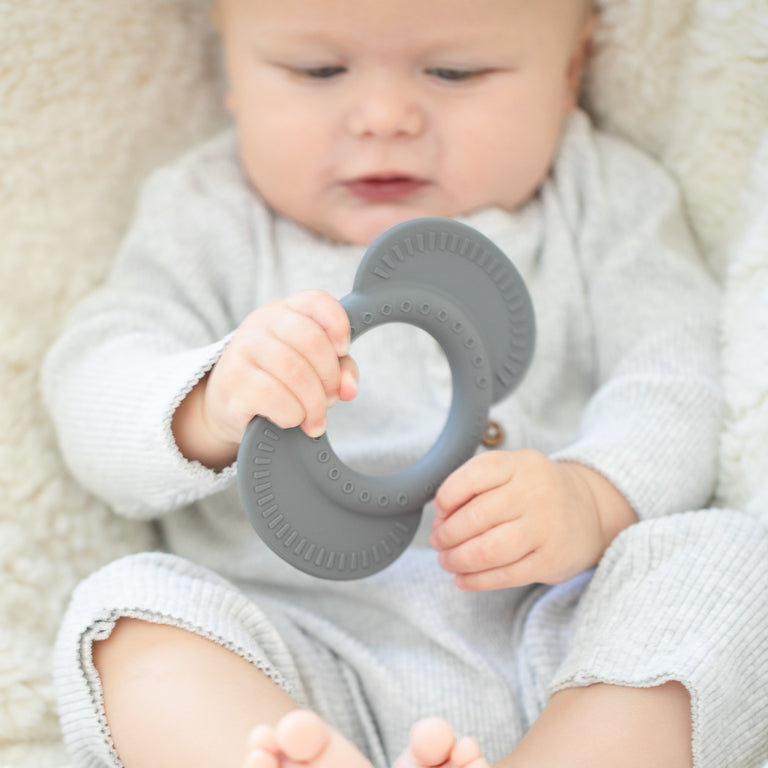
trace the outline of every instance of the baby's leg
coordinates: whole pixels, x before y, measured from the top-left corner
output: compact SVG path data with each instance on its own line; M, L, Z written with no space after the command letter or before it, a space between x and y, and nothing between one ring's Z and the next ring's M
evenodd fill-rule
M666 768L689 768L692 764L691 741L691 714L689 693L680 683L672 682L651 688L635 688L604 684L561 690L552 697L542 713L515 750L506 758L496 764L496 768L537 768L541 766L561 766L565 768L643 768L662 765Z
M125 768L146 768L150 766L183 766L187 768L243 768L248 736L256 723L276 723L297 705L268 676L237 654L196 634L177 627L124 618L119 620L109 638L94 644L93 658L102 683L107 718L115 746Z
M371 768L371 763L346 739L331 729L314 713L304 710L298 710L288 714L274 727L263 725L253 730L249 742L249 752L243 768ZM442 719L430 718L418 722L412 730L409 748L395 763L394 768L488 768L487 762L481 757L479 747L472 739L455 740L451 727Z

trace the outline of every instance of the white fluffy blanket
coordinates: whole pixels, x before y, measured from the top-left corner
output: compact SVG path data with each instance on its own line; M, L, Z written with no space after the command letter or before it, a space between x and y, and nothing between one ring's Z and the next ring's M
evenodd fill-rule
M138 184L149 169L217 129L224 121L218 60L207 22L207 0L70 0L62 2L0 0L0 765L41 768L64 764L50 685L49 650L69 591L85 573L125 552L153 545L152 528L117 520L68 476L57 453L36 386L40 360L70 306L102 277L129 216ZM759 148L768 127L768 7L763 0L602 0L603 21L586 91L586 104L604 126L629 137L660 158L680 180L705 258L726 285L723 344L725 375L730 412L723 440L720 501L768 515L768 237L768 140Z

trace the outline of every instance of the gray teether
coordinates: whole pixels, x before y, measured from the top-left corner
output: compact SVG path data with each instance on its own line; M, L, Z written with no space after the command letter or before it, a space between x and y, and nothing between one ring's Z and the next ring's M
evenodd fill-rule
M470 227L451 220L430 218L409 221L391 228L374 241L362 259L350 294L340 300L350 318L353 341L366 331L384 323L401 322L417 326L433 336L446 354L452 376L453 396L445 427L428 453L409 467L386 476L366 476L348 467L335 454L326 435L311 439L298 428L282 430L261 416L252 419L238 452L237 473L241 502L253 527L272 550L297 568L318 577L341 580L361 578L377 572L393 562L410 543L419 524L423 508L449 474L473 455L486 429L490 405L511 392L521 380L531 360L536 335L531 299L517 270L491 241Z

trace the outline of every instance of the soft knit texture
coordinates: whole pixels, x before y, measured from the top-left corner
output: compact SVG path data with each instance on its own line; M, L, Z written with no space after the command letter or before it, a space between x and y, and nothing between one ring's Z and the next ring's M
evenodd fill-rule
M182 457L169 429L176 405L213 364L233 331L255 307L311 286L339 296L349 290L362 248L329 243L268 211L245 179L229 132L151 177L107 283L81 303L43 367L43 387L65 456L81 482L128 517L158 517L169 549L188 560L136 556L96 574L81 585L57 645L57 677L64 733L77 765L119 766L104 735L100 688L89 659L92 641L106 636L117 616L128 615L189 627L245 655L315 709L359 742L379 768L386 768L403 749L412 722L429 713L445 716L459 732L474 734L491 762L510 752L546 702L550 688L598 681L647 686L670 678L686 682L694 704L693 748L697 766L721 766L726 758L752 758L763 742L747 735L762 715L764 679L756 671L748 687L717 680L716 647L737 644L748 595L737 595L738 614L718 609L712 584L743 582L742 538L729 539L704 566L696 527L682 512L704 505L713 492L721 414L717 344L718 290L699 259L685 225L675 187L661 169L629 145L593 131L584 113L570 117L553 171L534 199L518 211L483 210L465 218L511 257L531 292L537 320L537 352L519 389L490 412L506 433L503 449L531 448L594 467L622 490L642 521L623 540L626 552L593 582L583 577L551 590L537 586L485 595L458 594L420 535L395 565L366 581L332 585L287 568L251 533L232 488L234 466L217 473ZM399 328L355 356L362 375L354 412L342 405L332 411L330 439L363 472L377 473L411 462L429 447L446 414L451 385L438 347L410 328ZM694 619L686 621L691 591L716 604L696 616L719 619L705 640ZM722 725L737 700L750 727L735 740ZM253 600L230 615L242 597L191 563L202 564L231 579ZM597 616L579 623L585 589ZM660 541L651 520L664 516L671 522ZM258 616L249 632L237 620L248 613ZM269 651L278 635L284 648L277 657ZM355 686L345 683L344 669L352 669ZM444 656L448 643L465 650Z
M489 237L514 262L532 296L536 320L537 351L519 390L494 408L491 415L508 431L505 448L532 448L595 467L625 494L641 520L703 506L713 491L721 413L717 343L719 292L701 263L684 222L675 185L634 147L593 132L583 112L571 116L553 172L536 197L519 211L484 210L463 219ZM231 484L234 466L219 474L183 460L169 429L176 405L214 363L231 334L256 307L308 288L320 288L339 298L349 291L364 248L334 245L273 214L253 193L237 161L235 136L228 132L169 168L157 172L146 186L133 224L105 284L78 307L44 368L43 386L67 461L77 477L123 515L150 518L209 496ZM353 352L364 378L354 411L328 434L368 472L386 471L388 461L408 462L427 449L443 420L451 394L448 376L435 374L443 357L436 345L397 334L392 343L376 331L377 340L369 354ZM175 551L206 563L212 530L200 530L201 551L188 552L180 539ZM212 502L211 520L221 520L220 501ZM181 521L172 527L182 538L190 527Z
M36 386L41 358L73 303L104 277L132 210L138 185L150 169L218 129L225 122L215 44L208 26L206 0L72 0L66 3L0 1L0 325L3 339L0 350L0 575L0 764L19 768L47 768L64 764L50 681L49 652L68 594L79 578L123 553L152 546L152 526L116 517L80 487L62 465ZM624 135L661 159L677 178L704 255L726 285L723 349L729 410L720 473L720 503L766 515L768 493L755 493L768 474L768 363L765 340L768 329L765 210L768 151L755 151L768 126L768 18L762 0L599 0L603 18L586 89L586 105L603 126ZM759 581L759 558L750 588L757 599L767 590ZM744 551L760 552L759 534Z

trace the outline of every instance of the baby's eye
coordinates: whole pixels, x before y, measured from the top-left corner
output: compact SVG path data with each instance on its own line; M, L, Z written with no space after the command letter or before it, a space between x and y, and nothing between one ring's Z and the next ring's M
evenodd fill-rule
M482 74L484 70L463 69L444 67L435 67L427 70L427 74L431 75L442 80L452 82L460 82L469 80Z
M347 69L345 67L337 65L328 65L326 66L311 67L300 69L301 73L310 78L317 79L330 79L344 73Z

